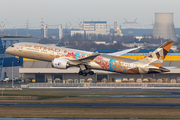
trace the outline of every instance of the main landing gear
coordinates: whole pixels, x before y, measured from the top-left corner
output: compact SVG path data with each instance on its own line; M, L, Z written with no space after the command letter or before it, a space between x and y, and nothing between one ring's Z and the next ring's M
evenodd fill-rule
M78 74L80 75L87 76L87 74L92 75L95 73L93 71L89 71L91 70L85 67L87 66L83 65L80 65L80 70Z
M82 71L80 70L78 74L80 75L87 76L87 74L92 75L95 73L92 71L87 72L86 70Z

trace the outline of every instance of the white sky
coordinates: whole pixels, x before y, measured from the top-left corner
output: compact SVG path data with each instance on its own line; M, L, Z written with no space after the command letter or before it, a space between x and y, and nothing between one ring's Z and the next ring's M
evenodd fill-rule
M123 24L125 17L129 21L133 21L137 18L138 25L135 25L132 27L143 28L143 23L145 28L152 28L152 20L153 22L155 17L154 13L174 13L174 23L176 28L180 28L180 0L1 0L0 3L0 25L3 25L2 20L3 22L6 18L8 23L6 23L5 28L24 28L26 27L25 23L29 20L30 28L40 28L40 22L43 17L45 24L51 24L55 25L57 24L61 24L65 27L66 23L69 25L68 21L70 21L74 26L77 25L78 19L83 20L102 20L107 21L108 25L109 25L113 28L114 21L118 21L118 25L122 25L122 28L129 27L129 26Z

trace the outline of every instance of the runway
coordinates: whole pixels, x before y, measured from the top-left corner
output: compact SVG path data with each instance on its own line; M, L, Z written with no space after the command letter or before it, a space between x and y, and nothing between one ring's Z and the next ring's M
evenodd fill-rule
M111 103L113 104L107 103L0 103L0 106L12 106L25 107L29 106L30 107L175 107L179 108L180 106L180 104L121 104Z
M116 119L89 119L75 118L0 118L0 120L118 120ZM130 120L178 120L176 119L137 119L139 118L132 119L132 117ZM120 120L127 120L129 119L117 119Z
M180 94L172 94L168 95L69 95L69 97L128 97L143 98L179 98L180 96Z

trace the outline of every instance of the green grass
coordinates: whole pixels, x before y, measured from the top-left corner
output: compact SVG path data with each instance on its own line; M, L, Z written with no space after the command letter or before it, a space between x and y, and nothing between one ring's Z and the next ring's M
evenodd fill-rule
M164 119L162 118L169 119L176 119L180 118L180 108L133 108L129 108L117 107L113 108L95 107L13 107L7 106L5 107L1 106L3 107L0 107L0 117L17 117L22 118L20 117L39 118L85 118L101 118L118 119L123 118L130 119L128 118L155 119Z
M19 91L15 90L13 91L11 90L5 90L4 92L3 90L3 95L6 96L37 96L39 100L49 100L65 98L69 97L70 98L74 98L71 96L71 97L68 96L72 95L166 95L171 93L165 93L149 92L140 92L124 91L82 91L84 90L80 91L81 90L73 91L75 90L71 91L64 90L62 91L59 90L55 91L50 91L46 90L48 91L36 90L17 90ZM75 98L79 98L81 97L77 97Z
M44 96L42 95L49 96L60 96L77 95L167 95L171 93L167 93L153 92L141 92L125 91L88 91L84 90L84 91L79 90L75 91L74 90L72 91L62 90L64 91L60 90L54 91L50 91L46 90L48 91L34 90L23 90L19 91L15 90L14 91L10 90L7 90L3 91L4 95L23 96L23 95L30 96L37 95Z
M136 104L136 103L157 104L180 104L180 98L138 98L132 97L134 98L130 98L122 97L124 98L116 97L91 97L69 96L72 95L152 95L150 94L163 95L169 94L171 93L144 92L118 91L79 91L81 90L73 91L69 91L65 90L61 91L53 91L29 90L16 91L8 90L10 91L6 90L8 91L3 91L4 95L2 96L37 96L38 98L38 100L0 100L0 102L8 102L13 103L20 102L25 103L23 102L30 103L30 102L37 103L54 103L52 102L61 103L132 103Z

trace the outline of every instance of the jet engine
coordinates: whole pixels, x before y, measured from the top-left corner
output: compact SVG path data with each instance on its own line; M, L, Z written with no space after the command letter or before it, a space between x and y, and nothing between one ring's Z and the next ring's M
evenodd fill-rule
M52 66L53 68L66 69L69 67L68 61L64 59L58 58L54 58L52 61Z

